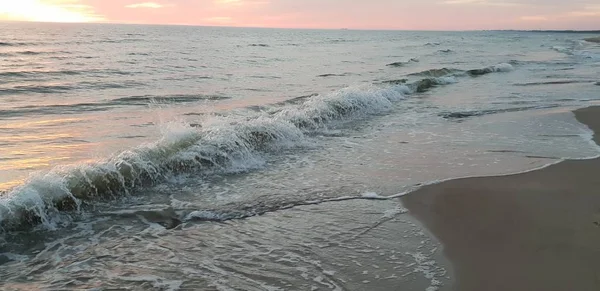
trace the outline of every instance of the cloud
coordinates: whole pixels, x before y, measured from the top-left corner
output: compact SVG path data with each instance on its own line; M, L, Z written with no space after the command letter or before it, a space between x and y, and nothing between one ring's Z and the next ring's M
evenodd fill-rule
M26 1L20 0L18 1L0 1L0 19L26 21L57 22L88 22L101 21L105 20L104 16L97 14L93 6L82 4L82 0L28 0Z
M588 5L582 10L576 11L572 11L567 14L567 16L574 17L591 17L600 16L600 5Z
M510 2L502 2L486 0L446 0L440 3L443 3L441 4L456 5L478 5L487 6L508 7L522 6L526 5L522 3Z
M233 6L252 5L263 5L270 4L270 1L264 0L213 0L215 1L213 2L219 6Z
M214 17L204 18L203 20L210 23L216 23L225 24L230 23L234 20L233 19L232 17L228 17L223 16L219 17Z
M167 7L173 5L165 5L153 2L145 2L143 3L139 3L127 5L124 7L129 8L148 8L155 9Z
M546 16L536 15L538 16L523 16L519 18L520 20L525 21L529 21L533 22L538 21L547 21L550 19Z

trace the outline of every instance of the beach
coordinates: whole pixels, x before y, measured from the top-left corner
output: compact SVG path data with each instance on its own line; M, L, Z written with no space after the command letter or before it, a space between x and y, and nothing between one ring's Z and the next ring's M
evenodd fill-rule
M599 104L600 45L584 40L598 35L591 32L472 31L456 32L330 30L99 24L0 23L5 36L0 42L0 290L20 290L417 290L594 290L598 212L593 194L596 161L600 148L592 141L596 109L572 110Z
M402 201L412 214L425 224L444 246L444 252L452 263L457 277L454 290L600 290L600 181L597 176L600 169L600 159L586 160L568 160L542 169L516 175L459 179L425 187L404 197ZM596 132L595 141L600 142L600 107L591 107L575 111L576 118Z

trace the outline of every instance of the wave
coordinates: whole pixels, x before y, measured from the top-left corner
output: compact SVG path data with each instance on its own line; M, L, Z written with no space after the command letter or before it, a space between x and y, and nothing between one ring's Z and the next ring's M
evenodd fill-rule
M111 200L159 183L179 174L192 174L200 176L243 172L262 167L267 154L304 145L308 135L318 132L334 123L356 120L392 110L395 103L403 100L412 94L423 92L436 86L456 82L454 77L426 78L413 83L386 85L365 85L350 87L327 94L312 95L262 111L248 111L238 115L214 116L201 124L169 123L163 126L163 137L156 142L139 146L116 155L93 163L57 167L44 174L34 175L25 182L0 196L0 227L2 231L25 229L38 225L52 229L68 224L74 214L81 213L96 201Z

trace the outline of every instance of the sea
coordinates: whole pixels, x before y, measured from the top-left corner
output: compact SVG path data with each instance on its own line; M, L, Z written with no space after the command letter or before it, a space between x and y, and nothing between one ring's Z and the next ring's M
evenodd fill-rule
M454 178L510 174L533 170L567 159L587 159L600 155L590 129L576 120L571 110L600 103L600 44L586 41L592 33L499 31L453 32L322 30L91 24L0 23L0 290L439 290L452 275L436 256L441 251L397 199L420 186Z

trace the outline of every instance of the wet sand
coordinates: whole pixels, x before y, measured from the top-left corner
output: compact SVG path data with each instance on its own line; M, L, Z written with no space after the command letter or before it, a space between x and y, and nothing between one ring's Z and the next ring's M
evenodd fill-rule
M404 206L432 232L443 243L445 254L452 263L456 277L454 289L463 291L470 290L562 290L595 291L600 290L600 159L565 161L537 171L506 176L459 179L425 187L402 198ZM600 107L591 107L575 111L577 119L596 132L595 141L600 144Z

